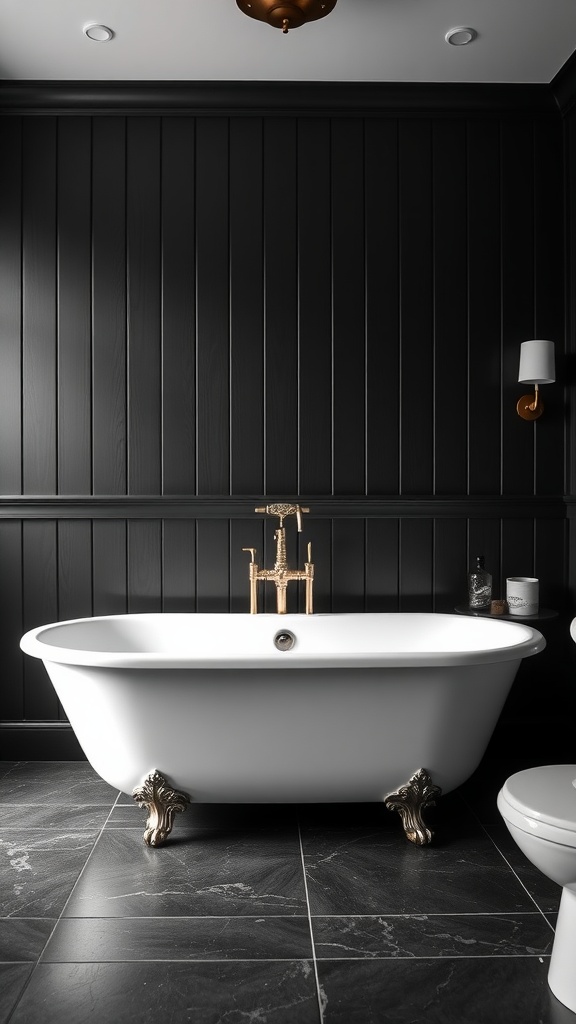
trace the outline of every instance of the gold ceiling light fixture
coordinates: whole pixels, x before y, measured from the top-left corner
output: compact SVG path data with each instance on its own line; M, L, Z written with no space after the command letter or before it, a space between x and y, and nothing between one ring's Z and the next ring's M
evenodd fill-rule
M326 16L334 9L337 0L286 0L282 3L277 0L237 0L237 4L241 11L252 18L266 22L273 27L281 29L285 35L290 29L299 28L307 22L317 20Z

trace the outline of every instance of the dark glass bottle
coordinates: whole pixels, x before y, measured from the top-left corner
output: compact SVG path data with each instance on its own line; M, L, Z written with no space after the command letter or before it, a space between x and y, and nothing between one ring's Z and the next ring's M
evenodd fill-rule
M492 575L484 568L484 556L476 556L476 567L469 572L468 577L468 600L470 610L476 610L489 609L491 604L492 596Z

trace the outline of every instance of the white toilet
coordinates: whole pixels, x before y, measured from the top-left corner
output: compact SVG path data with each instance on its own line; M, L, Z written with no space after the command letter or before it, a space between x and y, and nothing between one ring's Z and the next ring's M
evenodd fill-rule
M514 840L529 860L548 877L563 887L559 913L548 976L549 987L559 1001L576 1014L576 764L537 767L518 772L506 781L498 796L498 808Z

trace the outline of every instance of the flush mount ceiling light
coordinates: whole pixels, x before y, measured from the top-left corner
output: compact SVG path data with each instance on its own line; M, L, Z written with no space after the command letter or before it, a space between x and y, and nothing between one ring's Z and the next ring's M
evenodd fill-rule
M85 35L91 40L104 42L112 39L114 35L113 30L103 25L92 24L85 26L83 30Z
M237 0L237 4L241 11L250 17L267 22L271 26L281 29L285 34L290 29L297 28L309 21L317 20L326 16L334 9L337 0L286 0L282 3L277 0Z
M477 38L477 33L475 29L468 27L453 27L446 33L445 38L446 42L455 46L461 46L469 44Z

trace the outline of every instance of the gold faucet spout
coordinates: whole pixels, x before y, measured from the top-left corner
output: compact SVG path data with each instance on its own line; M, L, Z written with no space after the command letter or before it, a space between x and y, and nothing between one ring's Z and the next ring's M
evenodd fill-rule
M306 614L313 614L313 597L312 593L314 574L314 566L311 560L311 543L308 544L308 558L303 570L289 569L287 561L284 519L291 514L296 516L298 532L302 529L301 513L309 513L309 508L283 503L255 508L256 512L279 516L279 526L274 535L276 543L276 558L273 570L259 569L256 560L256 549L246 547L241 550L251 553L251 560L249 568L250 590L250 612L255 615L258 611L257 600L257 581L273 581L276 587L278 614L286 614L286 593L289 581L303 580L306 584Z

